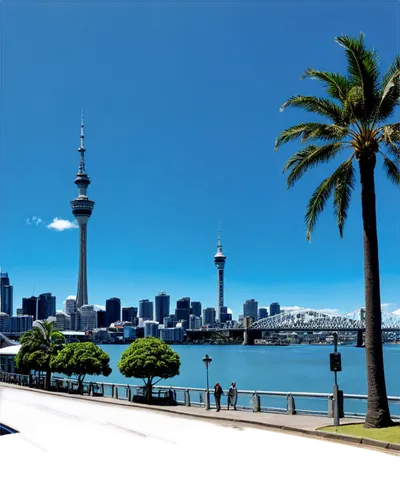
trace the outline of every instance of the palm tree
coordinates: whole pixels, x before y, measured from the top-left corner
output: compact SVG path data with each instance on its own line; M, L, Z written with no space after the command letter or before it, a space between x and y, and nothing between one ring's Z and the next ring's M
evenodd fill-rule
M51 376L50 362L52 355L56 353L65 341L64 336L59 332L54 330L55 322L50 322L46 321L37 321L35 326L21 337L21 348L16 358L16 364L17 368L26 368L46 371L46 387L50 390Z
M310 168L334 159L341 151L350 150L350 156L327 178L319 185L310 198L306 211L307 239L311 241L311 235L318 217L333 192L334 209L340 234L343 238L343 228L346 220L352 192L357 178L353 160L357 161L361 185L361 197L364 238L365 312L366 335L365 339L368 391L368 407L364 427L386 427L392 425L388 404L385 381L382 344L380 282L376 214L374 174L378 157L388 177L396 186L400 185L400 123L386 123L394 114L400 98L400 56L396 58L382 78L379 71L379 61L376 52L365 47L364 35L360 34L357 39L342 35L334 40L344 48L347 61L347 75L312 69L307 69L302 77L316 79L325 85L328 98L296 95L283 104L281 111L288 106L319 114L325 123L307 122L293 126L283 131L277 138L275 150L283 144L299 138L303 143L309 140L318 143L308 145L291 156L284 167L284 172L288 173L287 184L290 189Z

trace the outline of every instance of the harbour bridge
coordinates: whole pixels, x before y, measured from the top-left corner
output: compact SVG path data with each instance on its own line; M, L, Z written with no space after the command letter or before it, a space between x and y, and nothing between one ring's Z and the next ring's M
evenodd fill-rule
M251 329L259 329L265 331L301 331L314 332L318 331L322 332L337 331L343 331L356 332L360 330L365 331L365 309L359 309L343 315L329 313L311 309L298 309L290 311L284 311L279 314L258 320L252 324ZM400 316L382 311L382 331L389 332L400 331Z
M266 335L284 333L300 333L300 332L312 334L337 333L345 335L354 333L357 338L357 345L362 347L363 341L363 335L365 331L365 309L356 310L346 314L337 314L310 309L297 309L289 311L284 311L279 314L258 320L247 328L212 328L196 330L189 330L186 332L189 339L193 340L197 339L210 337L213 333L222 338L242 338L245 344L253 344L255 339L260 339ZM387 333L391 333L400 332L400 316L385 312L382 312L382 332Z

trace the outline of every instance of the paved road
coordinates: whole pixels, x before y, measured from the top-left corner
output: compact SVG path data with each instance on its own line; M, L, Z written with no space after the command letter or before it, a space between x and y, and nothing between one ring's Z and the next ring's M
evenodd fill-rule
M184 447L183 443L174 440L174 432L192 430L206 430L210 427L222 431L229 429L237 433L236 438L246 439L246 424L231 421L207 419L194 415L180 415L145 409L99 402L88 399L78 399L48 394L44 392L24 390L2 385L0 389L0 423L13 429L18 429L21 446L26 446L29 439L37 438L37 426L41 423L50 423L87 428L122 435L126 439L136 439L143 443L154 441L160 442L162 447ZM268 433L263 436L258 434L257 439L288 439L297 438L306 440L305 447L333 447L328 444L311 445L310 436L299 432L290 432L290 436L284 435L277 436L277 430L260 425L256 429ZM372 447L354 453L359 456L372 456L371 453L383 453ZM340 446L349 448L349 443L335 442ZM390 451L390 456L399 457L399 453ZM39 454L45 454L43 445Z

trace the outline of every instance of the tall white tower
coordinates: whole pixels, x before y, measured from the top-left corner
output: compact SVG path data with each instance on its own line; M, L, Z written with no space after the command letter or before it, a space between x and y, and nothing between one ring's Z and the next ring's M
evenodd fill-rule
M84 153L85 153L84 142L84 119L82 112L81 125L80 146L78 150L80 154L80 163L75 183L79 190L78 197L74 199L70 202L73 214L78 222L80 235L79 260L79 267L77 293L76 302L78 308L89 303L88 302L87 271L87 224L93 210L94 205L94 201L89 200L87 196L87 190L90 180L85 170Z
M220 236L220 231L218 231L218 237L217 252L214 257L214 262L217 268L217 303L216 318L218 322L221 320L221 309L224 305L224 269L226 258L222 251L222 248Z

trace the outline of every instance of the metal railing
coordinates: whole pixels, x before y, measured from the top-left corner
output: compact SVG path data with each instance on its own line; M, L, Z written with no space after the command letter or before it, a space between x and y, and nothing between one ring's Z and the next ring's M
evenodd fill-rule
M291 392L281 391L263 391L237 390L237 398L236 409L240 411L279 413L292 415L303 414L333 417L334 407L332 393ZM128 401L134 401L141 398L145 401L145 390L144 385L119 384L100 382L84 381L80 387L77 379L53 377L50 389L51 391L85 395L93 397L102 397ZM205 408L206 396L206 390L202 388L157 385L153 387L152 398L164 403ZM367 395L351 394L343 394L341 417L362 417L366 416ZM5 372L0 372L0 382L26 386L42 389L46 389L46 380L44 376L12 374ZM400 397L389 396L388 400L392 418L396 420L400 420ZM221 397L221 408L227 408L227 392ZM211 390L211 408L215 408L213 393Z

